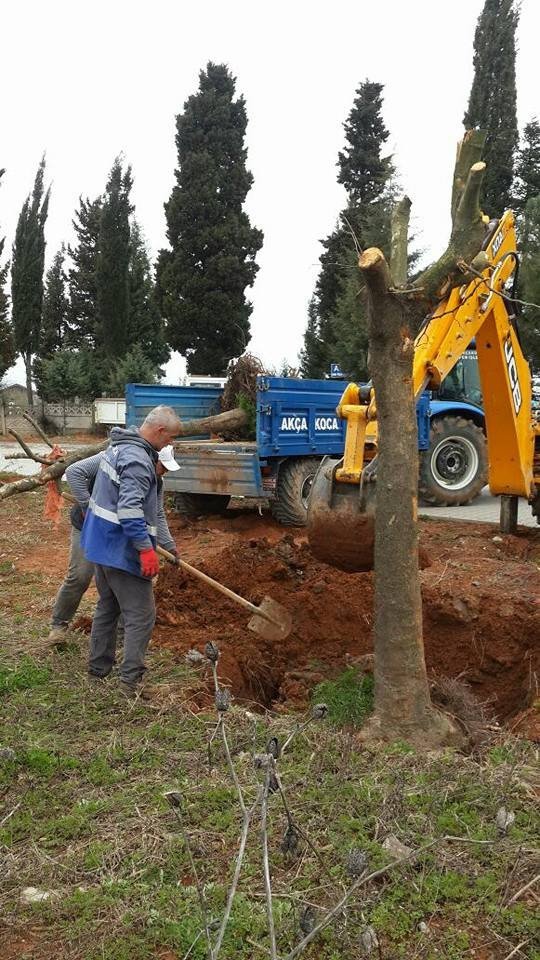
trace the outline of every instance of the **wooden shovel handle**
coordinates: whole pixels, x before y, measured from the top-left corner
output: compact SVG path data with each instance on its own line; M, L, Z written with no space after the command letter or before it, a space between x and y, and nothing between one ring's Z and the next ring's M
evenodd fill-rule
M197 578L206 583L222 594L251 612L251 613L262 617L272 624L280 626L276 621L264 612L257 606L248 601L220 583L210 577L187 562L175 556L171 553L158 545L156 548L157 553L173 564L180 567Z

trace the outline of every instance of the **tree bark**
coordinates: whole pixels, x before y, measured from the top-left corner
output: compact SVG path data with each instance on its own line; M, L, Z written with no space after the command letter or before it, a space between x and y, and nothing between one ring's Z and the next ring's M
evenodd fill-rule
M27 401L30 409L33 409L33 401L32 378L32 357L30 353L24 354L24 360L26 372L26 381Z
M38 476L28 477L5 484L0 487L0 500L22 493L34 490L52 480L60 479L68 466L80 460L94 455L107 448L109 440L98 444L81 448L55 463L47 470ZM246 425L248 418L246 412L238 408L217 415L190 421L183 422L181 436L193 436L199 434L235 431ZM181 456L182 448L180 444L175 446L176 452ZM37 459L34 455L29 453L28 458Z
M390 740L401 738L420 746L434 747L453 740L456 732L449 720L432 707L424 657L421 598L419 578L417 513L418 449L415 404L412 387L413 341L409 333L404 299L391 293L393 281L383 254L376 248L370 248L360 257L359 264L367 289L370 351L370 367L377 404L378 448L375 537L375 589L374 644L375 707L374 716L363 732L363 739Z
M410 199L405 195L393 208L391 219L391 256L390 261L393 280L397 286L406 286L408 271L408 232L411 204Z

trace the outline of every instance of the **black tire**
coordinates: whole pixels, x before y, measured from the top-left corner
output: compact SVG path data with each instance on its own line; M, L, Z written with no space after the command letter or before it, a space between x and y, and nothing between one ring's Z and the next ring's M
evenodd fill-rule
M193 517L224 514L230 502L230 495L187 493L172 493L173 507L179 514L189 517Z
M271 504L273 517L281 524L295 526L307 526L307 501L313 480L320 464L320 458L312 457L291 459L281 464L278 474L276 490L276 498Z
M472 421L461 417L441 417L432 420L430 434L430 448L420 454L419 496L426 502L433 505L448 506L464 505L472 501L480 492L487 482L488 476L487 442L483 430Z

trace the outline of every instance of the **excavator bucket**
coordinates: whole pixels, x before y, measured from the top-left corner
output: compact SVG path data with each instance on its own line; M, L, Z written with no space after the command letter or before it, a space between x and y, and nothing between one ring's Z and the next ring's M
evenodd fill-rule
M310 548L317 559L346 572L364 572L372 570L374 565L375 503L375 483L353 484L335 480L335 471L343 461L326 457L321 463L313 482L308 502L307 531Z

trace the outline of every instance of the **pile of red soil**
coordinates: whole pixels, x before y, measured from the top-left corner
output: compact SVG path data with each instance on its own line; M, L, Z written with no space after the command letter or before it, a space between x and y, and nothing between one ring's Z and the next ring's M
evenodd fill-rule
M293 631L287 639L269 643L247 629L249 615L208 587L167 567L160 576L157 589L158 621L154 642L183 654L191 648L203 649L205 641L214 640L221 648L220 675L237 697L276 707L280 702L304 702L316 682L339 673L344 667L372 650L373 574L345 574L315 561L303 539L288 534L271 543L267 538L232 540L211 551L200 568L256 604L267 594L286 606L293 616ZM512 716L529 705L535 693L540 635L540 537L535 530L516 537L494 537L489 526L452 522L425 523L422 538L432 562L421 574L427 668L434 674L461 678L469 683L481 701L490 703L500 719Z

